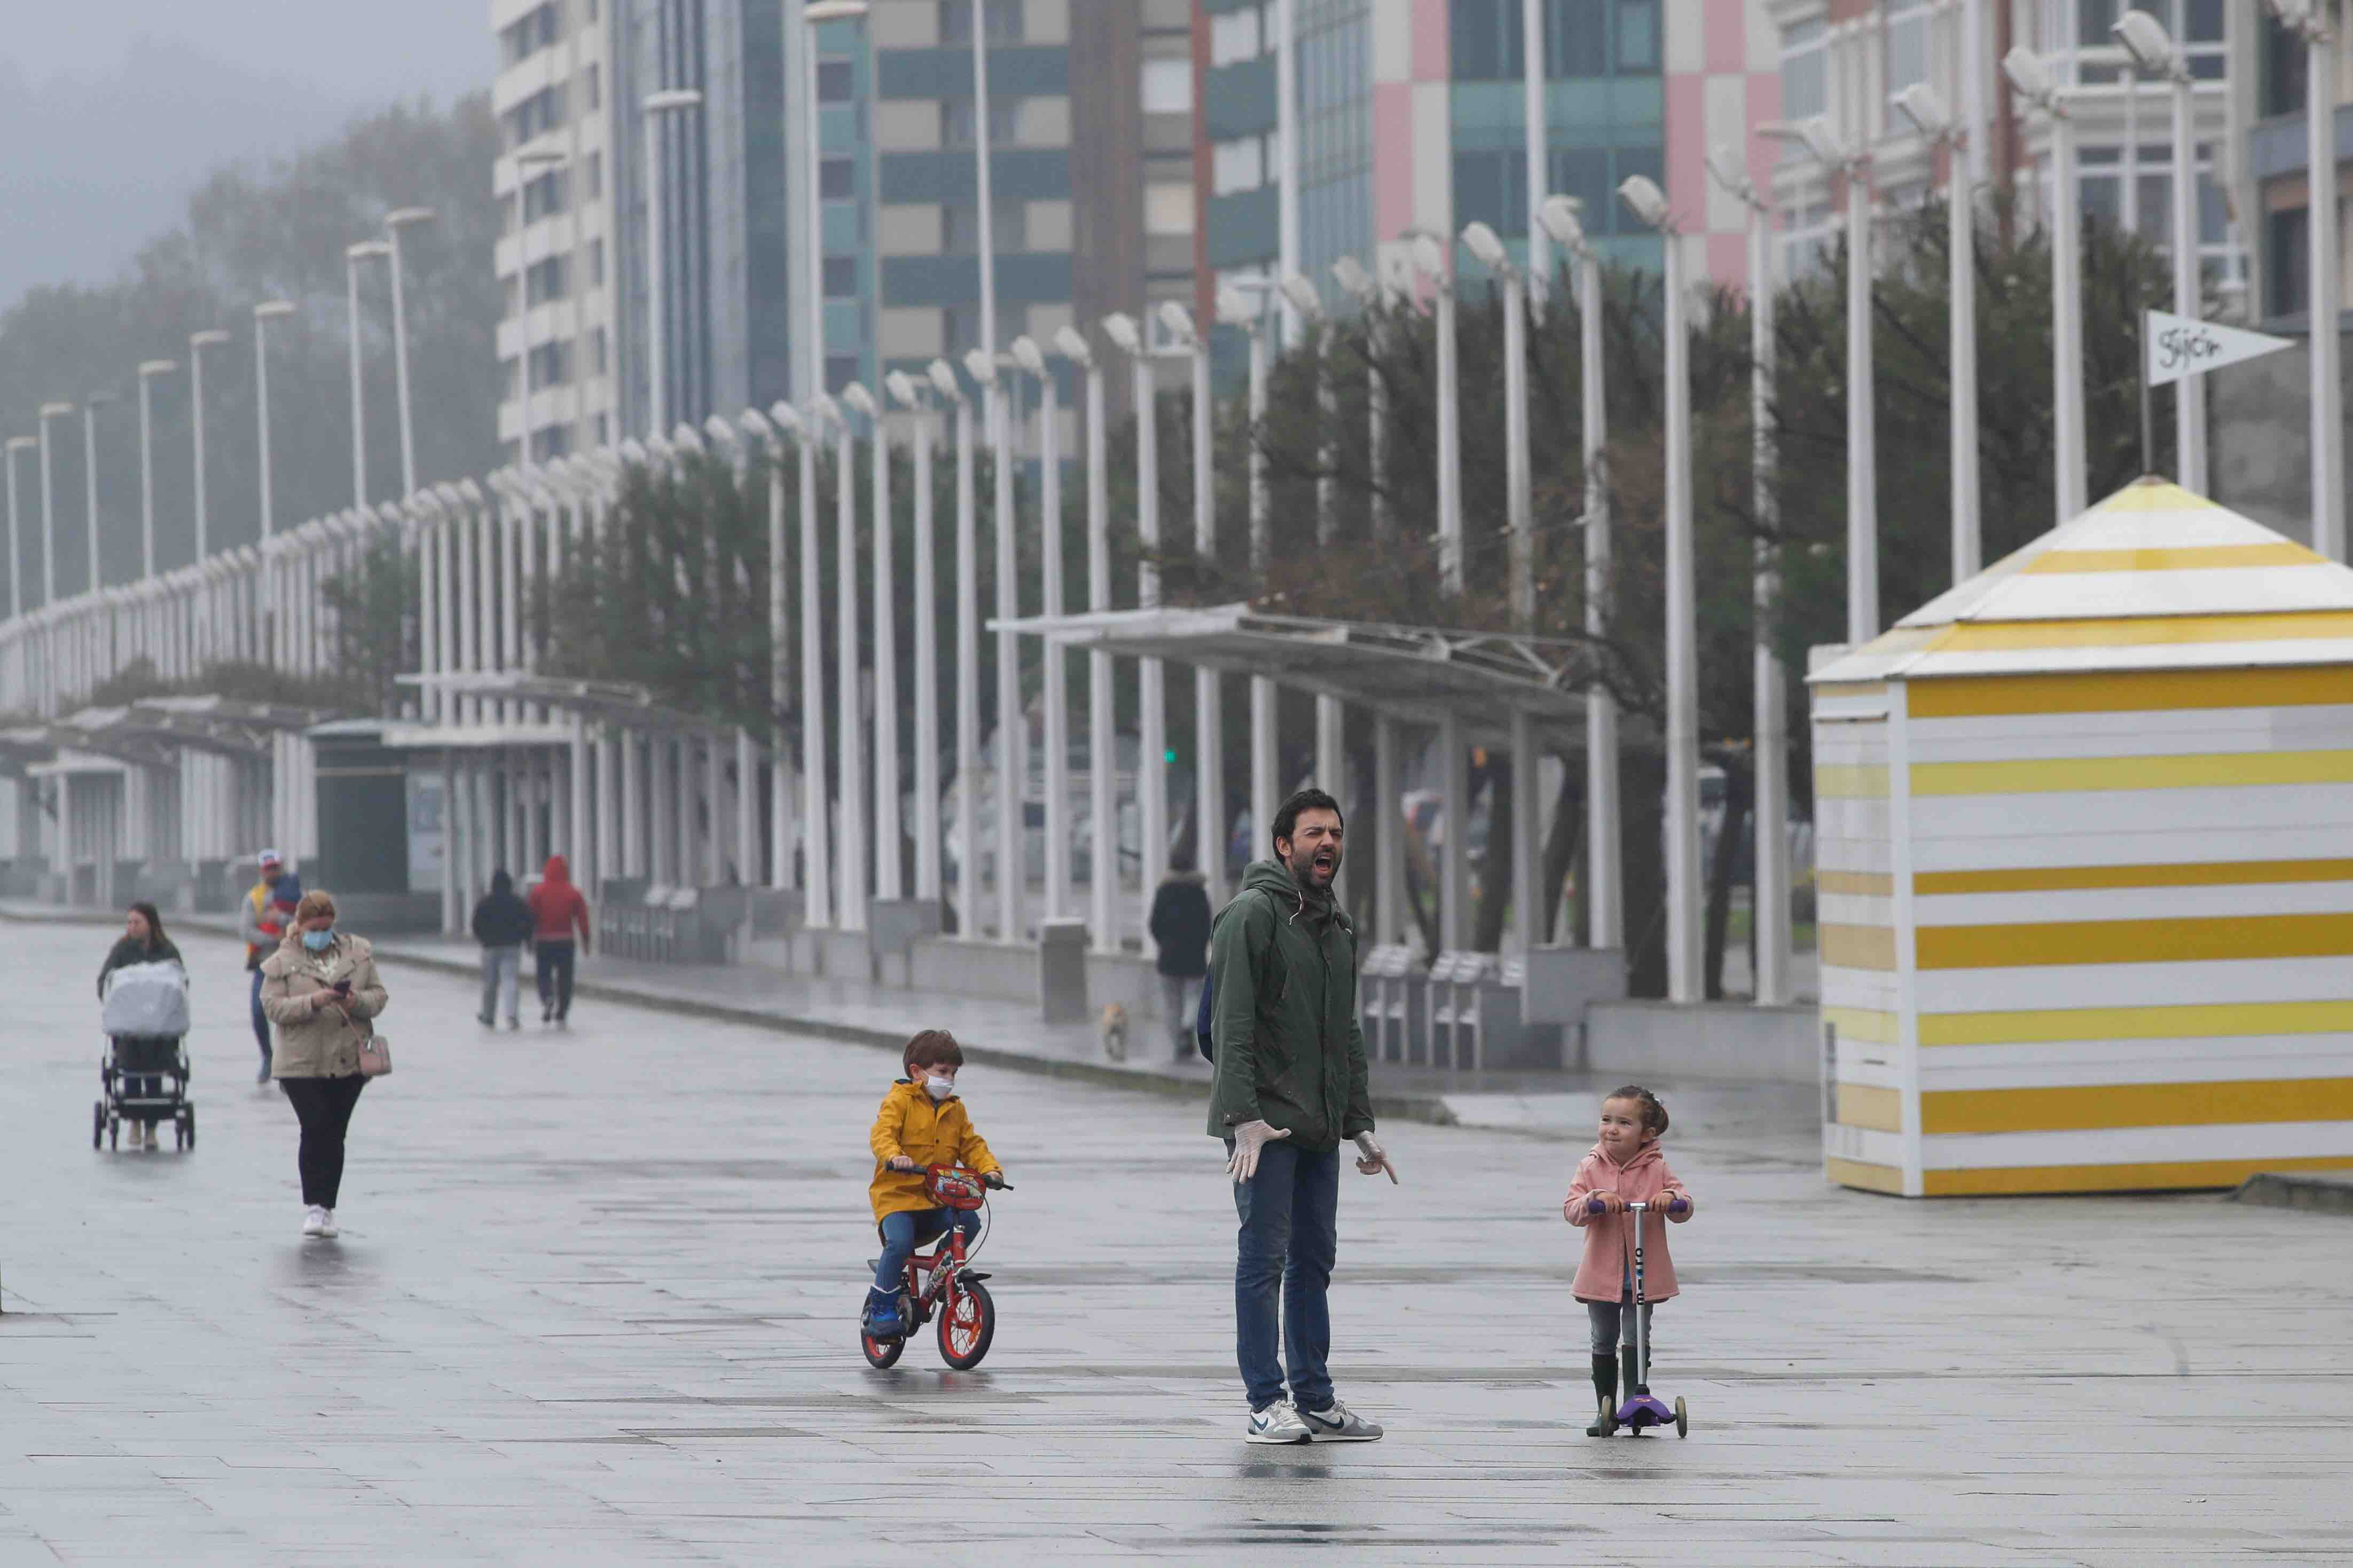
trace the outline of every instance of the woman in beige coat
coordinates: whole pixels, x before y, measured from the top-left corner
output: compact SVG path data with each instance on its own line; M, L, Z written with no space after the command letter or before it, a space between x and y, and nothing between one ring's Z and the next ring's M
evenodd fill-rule
M262 963L261 1008L279 1032L271 1071L298 1112L301 1131L298 1163L306 1213L301 1234L312 1237L336 1237L334 1212L343 1164L346 1128L366 1079L360 1072L359 1052L387 1002L367 941L335 930L336 907L330 894L313 890L303 895L280 946Z

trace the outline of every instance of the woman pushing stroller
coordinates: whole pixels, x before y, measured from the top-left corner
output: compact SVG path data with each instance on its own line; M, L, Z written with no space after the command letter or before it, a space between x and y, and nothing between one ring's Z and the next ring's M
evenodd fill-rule
M97 994L105 1010L105 1026L111 1041L115 1110L130 1123L134 1148L158 1149L157 1120L164 1113L164 1078L179 1068L181 1037L185 1028L185 972L182 955L165 933L156 905L141 900L129 906L123 935L112 945L97 979ZM167 964L174 972L143 976L138 985L119 987L111 984L119 973ZM110 1109L101 1103L101 1117Z

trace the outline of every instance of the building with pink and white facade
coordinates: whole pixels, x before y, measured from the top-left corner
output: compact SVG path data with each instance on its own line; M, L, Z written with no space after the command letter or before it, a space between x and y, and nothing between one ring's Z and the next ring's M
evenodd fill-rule
M1321 281L1336 258L1397 256L1410 227L1452 234L1482 219L1524 255L1528 228L1522 0L1294 0L1300 110L1300 268ZM1746 279L1745 209L1711 185L1704 162L1713 144L1742 145L1760 186L1768 181L1777 150L1756 132L1780 113L1779 37L1762 0L1526 0L1543 5L1546 189L1580 199L1588 233L1607 254L1655 266L1662 242L1624 210L1613 193L1622 178L1644 174L1664 186L1680 221L1691 274L1736 285ZM1279 0L1198 0L1197 124L1207 168L1198 191L1198 268L1203 285L1270 270L1277 253L1276 56Z

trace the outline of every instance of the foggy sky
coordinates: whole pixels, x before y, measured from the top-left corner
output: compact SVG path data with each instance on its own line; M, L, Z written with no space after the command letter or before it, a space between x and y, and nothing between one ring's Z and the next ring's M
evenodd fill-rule
M146 239L178 222L186 195L212 168L234 158L287 153L330 136L353 116L394 100L428 96L440 102L489 84L496 63L486 0L109 0L109 4L8 5L8 26L0 31L0 211L7 215L7 243L0 247L0 310L38 282L100 283L116 275Z

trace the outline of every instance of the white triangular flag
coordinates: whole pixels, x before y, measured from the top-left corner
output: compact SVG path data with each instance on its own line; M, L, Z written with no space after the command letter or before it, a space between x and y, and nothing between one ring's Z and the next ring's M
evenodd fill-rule
M2295 341L2154 310L2145 311L2144 362L2147 384L2162 385L2293 346Z

